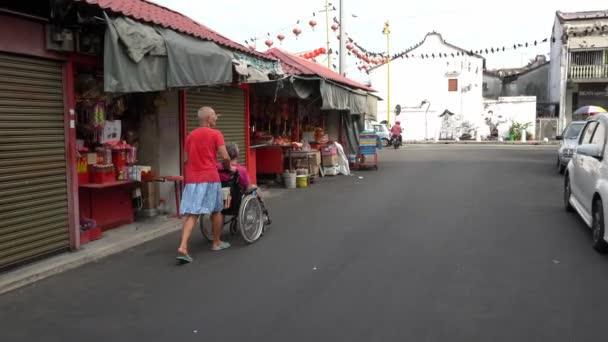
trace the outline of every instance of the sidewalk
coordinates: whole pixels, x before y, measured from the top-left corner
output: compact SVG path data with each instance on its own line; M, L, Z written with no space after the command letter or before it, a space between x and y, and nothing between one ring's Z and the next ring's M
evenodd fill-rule
M542 142L544 141L529 141L525 142L517 141L481 141L479 142L474 140L468 141L442 140L438 141L431 140L427 141L404 141L404 145L423 145L434 144L439 145L448 144L471 145L506 145L529 146L557 146L559 143L556 141Z
M154 218L140 221L121 228L104 232L103 238L86 244L79 251L65 253L39 261L0 275L0 295L49 277L83 265L126 250L149 241L180 230L182 221L174 218Z
M35 262L5 273L0 273L0 295L58 274L124 251L152 240L162 237L180 230L182 226L182 220L176 218L158 217L156 218L144 219L117 229L107 231L103 233L103 238L86 244L78 251L65 253ZM262 186L260 190L262 195L265 199L286 195L286 190L281 188L271 189Z

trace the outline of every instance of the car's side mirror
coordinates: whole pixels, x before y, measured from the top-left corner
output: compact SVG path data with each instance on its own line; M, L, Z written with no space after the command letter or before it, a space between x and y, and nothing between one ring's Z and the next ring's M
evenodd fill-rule
M557 137L556 135L556 140L559 140L557 141L562 140L563 140L563 136L559 135Z
M601 148L599 145L595 144L583 144L578 146L576 150L578 154L594 158L601 160L602 158L602 153Z

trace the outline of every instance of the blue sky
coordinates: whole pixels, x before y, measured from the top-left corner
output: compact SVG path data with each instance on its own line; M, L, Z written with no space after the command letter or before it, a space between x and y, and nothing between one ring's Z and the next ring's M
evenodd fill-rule
M344 0L347 17L347 33L369 50L386 51L386 40L381 31L385 20L390 20L392 29L391 51L396 52L407 48L422 39L427 32L439 31L448 42L466 49L477 49L501 46L510 46L514 43L537 40L550 36L556 10L569 11L608 9L608 2L597 0L578 0L529 1L520 0L483 2L443 0L411 1L369 0ZM276 45L294 53L326 46L325 18L323 13L316 13L317 28L314 32L307 24L313 13L322 10L326 3L322 0L268 0L246 1L242 0L222 1L196 0L152 0L155 2L185 14L230 38L241 43L248 38L259 36L258 50L263 51L267 48L263 43L269 31ZM538 54L548 54L549 44L544 44L535 48L506 52L487 56L487 64L489 68L520 66ZM355 67L356 59L348 57L349 76L358 79L363 77ZM298 26L304 31L296 41L291 31L299 18L305 20ZM287 37L281 46L275 38L280 28L286 28L283 34ZM331 39L332 48L338 48L336 36L332 32ZM330 17L338 16L338 12L331 12ZM332 0L333 4L338 7L339 0Z

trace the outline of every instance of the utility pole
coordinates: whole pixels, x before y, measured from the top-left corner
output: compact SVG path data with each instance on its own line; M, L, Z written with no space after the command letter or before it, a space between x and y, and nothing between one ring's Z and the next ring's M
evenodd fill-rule
M390 25L388 19L385 23L383 30L383 34L386 35L387 41L387 51L386 53L388 58L387 65L387 123L389 127L390 125L390 114L391 110L390 99Z
M339 3L340 14L339 16L340 24L339 33L340 31L339 52L339 73L344 76L346 76L346 66L345 62L346 50L346 43L347 39L346 34L346 28L345 30L346 24L345 22L346 18L346 14L344 8L344 3L347 0L340 0Z
M329 0L326 0L325 12L326 14L326 22L327 42L327 57L328 55L327 61L327 65L330 70L332 69L331 57L330 48L330 32L329 11Z

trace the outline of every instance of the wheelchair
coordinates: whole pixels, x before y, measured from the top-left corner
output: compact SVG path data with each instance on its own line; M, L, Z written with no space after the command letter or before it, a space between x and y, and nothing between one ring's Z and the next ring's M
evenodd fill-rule
M221 170L218 172L230 175L230 179L221 183L223 188L230 188L231 201L230 206L222 211L223 221L223 226L229 226L231 235L235 235L239 232L245 241L250 244L256 242L265 232L267 227L271 223L268 212L260 195L256 186L252 187L242 192L239 182L239 172L232 173L228 171ZM199 224L201 232L205 239L210 242L214 240L211 221L209 215L200 217Z

